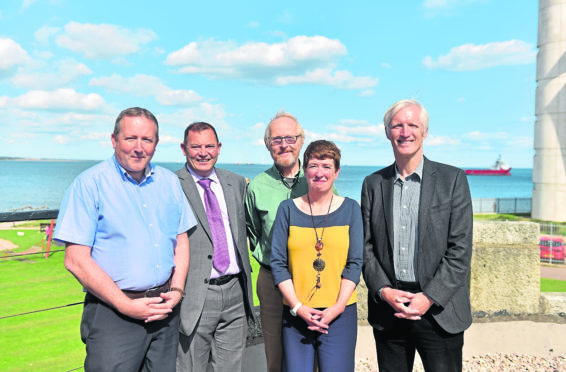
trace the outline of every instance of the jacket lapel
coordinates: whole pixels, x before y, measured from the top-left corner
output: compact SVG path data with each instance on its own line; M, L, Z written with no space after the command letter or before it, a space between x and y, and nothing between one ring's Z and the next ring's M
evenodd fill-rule
M383 182L381 186L382 194L382 206L383 204L386 225L389 241L389 250L392 258L393 236L393 197L393 188L395 176L395 166L393 163L389 168Z
M430 227L429 224L430 222L428 217L430 214L430 208L433 201L436 185L436 178L435 176L436 170L433 164L424 156L423 171L423 176L421 186L418 221L418 249L420 250L424 243L424 239ZM419 251L419 256L422 256Z
M227 177L220 171L216 168L216 173L222 188L226 205L229 221L233 239L236 243L238 240L238 229L233 227L237 226L236 222L237 204L236 206L235 195L231 180Z
M212 241L212 237L205 208L199 193L197 189L197 186L192 176L184 166L182 171L180 172L179 176L181 183L182 188L196 217L211 241Z

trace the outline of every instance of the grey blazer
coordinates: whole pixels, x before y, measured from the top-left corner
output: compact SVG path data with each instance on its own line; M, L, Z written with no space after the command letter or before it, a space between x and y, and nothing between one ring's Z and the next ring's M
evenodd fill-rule
M197 186L186 166L175 172L178 176L183 190L198 222L197 226L189 231L190 264L185 287L186 296L181 304L181 315L180 332L188 336L192 333L203 309L211 271L213 264L213 246L211 233L204 205L197 190ZM248 253L244 205L244 201L247 185L246 180L241 176L226 170L214 168L223 190L228 212L231 229L242 272L243 286L245 296L244 301L248 319L255 320L253 310L253 296L251 280L251 267Z
M425 156L424 160L418 220L418 278L422 291L435 303L429 310L436 321L448 333L459 333L469 327L472 321L468 287L468 277L472 251L473 215L470 191L465 173L460 169L443 164L429 161ZM368 288L368 319L371 325L378 330L388 330L394 321L393 309L379 297L378 290L386 285L396 289L396 283L393 260L393 186L395 175L395 168L394 164L367 176L362 185L361 203L364 232L364 255L363 276Z

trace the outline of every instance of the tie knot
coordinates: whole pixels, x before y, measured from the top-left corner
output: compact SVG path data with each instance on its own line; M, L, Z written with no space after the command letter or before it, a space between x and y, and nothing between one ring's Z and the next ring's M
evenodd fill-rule
M204 178L198 181L198 183L205 189L206 189L210 188L211 180L212 179Z

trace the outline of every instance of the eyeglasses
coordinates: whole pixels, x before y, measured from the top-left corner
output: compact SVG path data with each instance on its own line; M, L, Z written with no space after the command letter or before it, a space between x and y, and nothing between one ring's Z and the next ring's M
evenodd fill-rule
M297 135L295 136L288 136L280 137L282 136L276 137L269 137L269 139L272 145L281 145L284 140L286 144L295 144L301 135Z

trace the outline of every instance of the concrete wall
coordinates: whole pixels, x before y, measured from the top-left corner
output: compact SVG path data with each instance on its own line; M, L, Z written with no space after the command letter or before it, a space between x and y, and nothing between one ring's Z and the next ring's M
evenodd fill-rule
M470 280L470 296L473 313L502 314L516 315L521 314L536 314L541 312L540 303L540 283L539 250L538 244L539 236L538 224L527 222L474 222L473 253Z
M538 314L543 312L540 295L539 240L539 229L538 224L529 222L482 222L474 221L473 251L470 278L470 295L473 314L477 316L502 315L515 315ZM367 289L362 279L358 288L358 318L360 324L367 324Z

